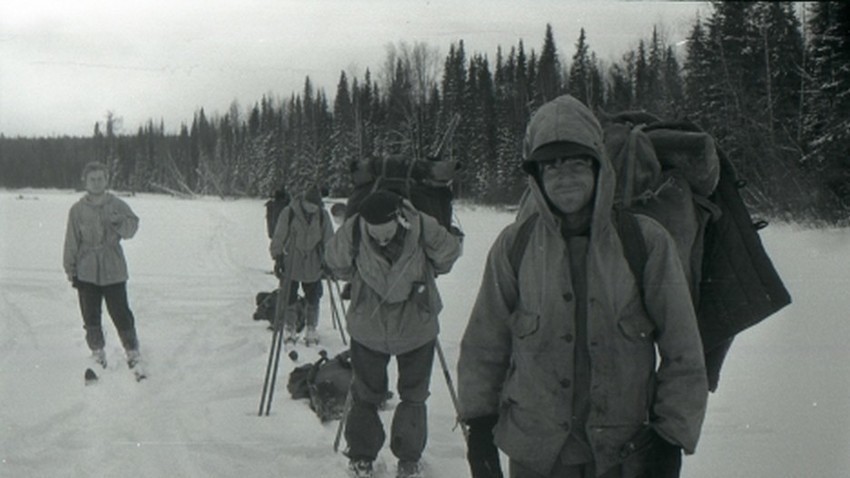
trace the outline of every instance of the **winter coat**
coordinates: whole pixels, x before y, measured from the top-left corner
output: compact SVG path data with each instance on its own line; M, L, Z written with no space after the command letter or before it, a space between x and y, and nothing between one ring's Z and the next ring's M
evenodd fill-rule
M270 252L273 259L283 254L284 260L284 270L291 272L291 280L301 282L315 282L321 279L323 271L323 258L325 246L333 234L333 227L329 214L324 208L320 208L319 215L314 215L312 220L308 220L301 205L302 200L298 200L285 207L279 215L270 246Z
M451 234L432 217L417 211L406 200L402 213L408 228L400 258L391 265L384 257L366 231L366 224L356 214L344 222L328 245L326 261L336 277L352 281L351 301L347 313L348 330L352 339L373 350L389 354L401 354L415 349L436 338L439 332L438 315L443 306L435 281L437 275L449 272L462 251L460 239ZM360 228L359 241L355 240L354 228ZM355 241L360 243L355 253Z
M529 151L544 143L566 140L579 143L598 151L599 168L587 256L587 337L590 356L590 410L585 429L598 471L604 471L620 462L623 446L648 422L662 437L692 453L697 443L705 411L708 392L700 338L685 276L674 244L668 233L652 218L637 216L649 252L642 281L645 292L642 300L612 218L614 173L602 147L601 129L588 110L569 104L575 99L563 96L553 114L535 114L527 138ZM478 296L462 340L458 366L460 414L462 419L499 414L494 432L496 444L512 459L546 476L552 468L570 433L573 399L576 311L567 245L560 231L559 219L551 212L536 181L529 179L530 190L515 223L504 229L490 250ZM511 244L525 216L539 213L517 273L508 258ZM656 370L656 343L662 359Z
M139 219L125 202L110 193L105 193L99 200L87 194L72 206L69 212L64 245L63 262L64 270L69 277L102 286L128 281L127 265L120 241L134 236L138 229Z

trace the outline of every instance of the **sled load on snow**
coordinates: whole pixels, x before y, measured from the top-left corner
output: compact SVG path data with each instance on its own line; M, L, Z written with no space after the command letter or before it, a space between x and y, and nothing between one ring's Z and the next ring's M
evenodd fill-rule
M689 121L663 121L645 112L624 112L611 116L600 114L606 150L617 172L617 189L614 202L622 209L652 217L666 228L674 239L689 282L705 353L710 390L716 390L722 363L735 335L780 310L791 302L790 296L767 254L757 231L767 224L763 221L754 221L745 206L739 191L747 183L738 178L732 164L711 136ZM624 242L636 239L623 237Z
M359 205L366 196L379 189L390 190L410 200L417 209L437 219L440 224L449 229L452 221L452 195L451 184L460 166L457 160L444 157L444 151L450 142L461 117L456 113L449 123L440 141L426 159L421 159L400 155L366 158L352 162L350 166L354 187L347 204L346 217L351 217L359 211Z
M352 371L350 361L350 353L347 349L332 358L328 358L327 353L322 349L319 359L315 362L302 365L293 369L289 376L287 389L293 399L309 399L310 407L323 423L328 421L342 418L349 389L352 379Z

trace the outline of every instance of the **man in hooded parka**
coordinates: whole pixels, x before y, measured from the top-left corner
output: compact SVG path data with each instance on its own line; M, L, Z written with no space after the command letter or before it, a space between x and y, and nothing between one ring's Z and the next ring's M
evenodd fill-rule
M462 340L458 367L460 416L469 426L468 456L474 477L501 476L497 447L509 457L511 478L633 477L678 475L682 451L694 453L705 412L708 391L701 343L688 286L672 238L656 221L644 216L635 216L646 245L647 257L641 282L636 281L624 252L613 212L615 174L604 151L602 129L590 110L572 96L562 96L541 106L530 119L526 134L522 167L529 174L528 189L515 222L502 231L490 250L478 296ZM511 261L511 248L521 226L535 215L521 261Z

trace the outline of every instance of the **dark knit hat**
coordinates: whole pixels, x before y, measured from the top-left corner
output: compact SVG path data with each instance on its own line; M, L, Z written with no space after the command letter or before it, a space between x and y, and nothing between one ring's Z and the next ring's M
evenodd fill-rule
M312 187L306 192L304 197L305 201L309 202L321 207L323 205L320 191L316 187Z
M373 225L384 224L391 221L396 218L401 206L403 198L397 194L384 190L378 190L365 198L361 203L359 208L361 217L368 223Z

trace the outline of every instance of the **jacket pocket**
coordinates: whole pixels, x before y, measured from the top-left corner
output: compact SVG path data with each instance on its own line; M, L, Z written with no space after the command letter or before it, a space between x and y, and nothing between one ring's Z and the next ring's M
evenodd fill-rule
M645 476L649 472L654 449L655 439L656 435L653 429L649 425L645 425L622 446L619 454L622 461L622 476L627 477L638 477Z
M511 316L510 325L511 329L514 336L520 339L525 339L533 335L539 330L540 322L540 314L519 309Z
M635 341L649 341L653 340L653 335L655 328L654 323L645 316L636 314L622 318L618 323L618 325L623 334L628 338Z
M414 303L420 311L426 314L430 314L432 312L430 292L427 283L420 281L416 281L411 284L410 301Z

